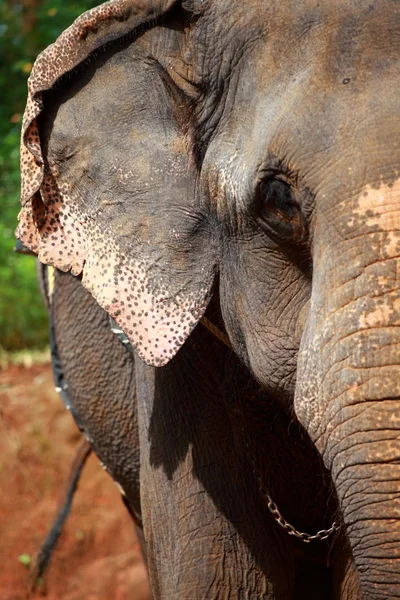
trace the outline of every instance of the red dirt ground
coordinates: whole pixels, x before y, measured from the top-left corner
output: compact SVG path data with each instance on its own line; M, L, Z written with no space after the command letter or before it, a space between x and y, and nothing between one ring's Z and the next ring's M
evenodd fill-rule
M54 516L60 492L63 488L80 439L80 435L69 414L64 408L53 387L50 366L35 366L31 368L12 367L0 373L0 600L25 600L29 570L19 562L21 554L35 555ZM92 455L86 465L74 501L73 508L42 586L32 599L64 600L149 600L147 577L132 523L122 503L118 489L107 474L102 470L96 457Z

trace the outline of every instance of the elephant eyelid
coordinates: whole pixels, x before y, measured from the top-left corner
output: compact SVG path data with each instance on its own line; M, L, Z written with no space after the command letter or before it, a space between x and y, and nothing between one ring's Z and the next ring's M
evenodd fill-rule
M259 165L256 173L258 186L263 180L271 179L274 178L288 184L294 189L298 189L299 185L300 175L298 171L288 164L288 161L271 153L268 153L266 159Z

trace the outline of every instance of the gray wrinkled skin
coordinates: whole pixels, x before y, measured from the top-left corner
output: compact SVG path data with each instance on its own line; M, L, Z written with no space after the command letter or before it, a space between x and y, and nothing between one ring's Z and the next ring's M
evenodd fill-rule
M131 354L111 331L108 316L95 302L76 277L57 271L50 309L61 363L73 411L97 455L123 491L125 501L140 531L144 520L147 546L143 547L155 597L188 597L187 579L192 570L186 561L201 555L204 560L195 574L198 597L233 595L244 585L250 598L269 597L325 596L330 593L333 570L338 581L343 579L343 561L350 561L349 554L338 547L335 567L331 569L322 564L330 545L321 543L314 547L294 543L271 519L255 482L246 453L245 439L240 433L243 425L238 402L254 442L252 450L263 477L285 515L308 532L329 526L339 508L332 494L330 479L316 451L305 433L282 408L269 398L232 353L203 326L199 326L177 356L163 370L146 367ZM207 312L215 323L220 317L213 303ZM191 550L184 550L189 537ZM175 572L181 573L178 581L174 577ZM145 424L138 429L138 420Z
M146 2L114 0L76 24L39 62L32 76L22 143L23 205L18 232L24 244L38 252L40 260L82 277L83 285L126 332L139 358L134 361L140 456L140 499L151 581L156 598L324 598L388 600L400 597L399 294L400 204L398 126L399 3L395 1L230 1ZM249 465L237 403L241 399L256 458L283 514L298 527L312 532L328 525L339 514L344 526L333 547L301 547L276 526L263 503ZM234 355L197 323L205 311L227 331ZM331 488L323 464L333 478Z
M53 326L62 373L68 385L67 390L72 411L93 449L112 477L118 482L130 499L134 511L140 516L139 466L140 462L137 416L136 389L134 370L134 358L131 352L127 351L111 331L108 315L100 308L78 279L60 271L55 271L54 284L50 301L45 271L41 267L38 273L42 291Z

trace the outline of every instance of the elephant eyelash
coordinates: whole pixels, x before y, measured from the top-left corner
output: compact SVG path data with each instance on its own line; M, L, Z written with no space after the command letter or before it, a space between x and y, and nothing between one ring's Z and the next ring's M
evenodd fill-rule
M257 174L257 178L259 182L268 179L275 178L289 185L295 190L299 190L299 180L300 178L298 170L291 167L288 160L284 158L280 158L274 154L268 153L267 157L264 163L259 166Z

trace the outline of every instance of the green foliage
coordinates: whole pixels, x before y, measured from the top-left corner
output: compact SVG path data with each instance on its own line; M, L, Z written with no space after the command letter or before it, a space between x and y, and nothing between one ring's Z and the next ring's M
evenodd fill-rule
M18 558L19 562L26 567L30 567L32 560L31 556L28 554L21 554Z
M0 345L8 351L28 347L40 347L46 344L48 336L47 319L38 290L35 271L35 262L32 257L16 255L13 251L15 230L19 208L19 142L21 121L26 99L26 81L37 54L54 40L79 14L100 3L100 1L81 0L77 1L65 0L0 0L0 189Z

